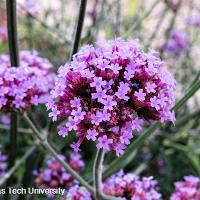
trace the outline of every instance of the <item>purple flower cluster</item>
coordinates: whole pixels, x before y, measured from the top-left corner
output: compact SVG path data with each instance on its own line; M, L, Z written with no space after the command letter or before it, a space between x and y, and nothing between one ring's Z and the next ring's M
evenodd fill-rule
M175 191L170 198L170 200L200 200L200 185L199 187L200 182L200 178L192 176L185 176L184 179L184 181L180 182L176 182L175 185Z
M197 27L200 27L200 11L196 11L189 17L188 22L189 24Z
M92 198L90 192L88 192L88 191L85 187L81 187L77 185L76 185L72 187L68 190L66 197L65 196L64 200L92 200Z
M103 192L108 195L110 196L114 196L119 198L122 200L161 200L161 194L156 191L156 186L157 182L151 177L143 177L140 181L139 177L132 174L131 173L125 174L121 171L107 179L103 184ZM80 187L77 185L71 188L70 188L64 200L93 200L92 196L84 187Z
M3 154L2 153L0 150L0 179L3 175L4 176L7 165L6 160L7 162L7 156Z
M58 80L52 93L52 100L47 104L47 108L51 110L49 115L55 122L58 117L68 120L64 126L59 126L59 135L66 137L70 131L76 131L77 137L79 138L78 142L71 145L75 151L79 151L80 144L86 139L98 142L97 149L103 148L104 151L114 150L118 156L122 153L133 137L132 131L136 131L140 132L145 121L158 120L162 122L167 121L175 122L175 117L171 109L175 101L174 97L175 79L167 70L162 67L162 61L151 53L145 53L139 49L139 45L137 41L131 41L127 42L119 38L113 41L97 42L97 49L90 45L84 46L73 58L72 62L60 67L58 71Z
M138 200L144 200L142 199L149 200L161 200L161 194L156 191L157 180L156 182L153 178L154 177L144 177L141 179L137 176L130 173L126 174L124 174L121 170L119 173L115 174L106 180L103 185L104 190L103 188L104 193L113 196L118 197L122 197L123 200L133 200L131 199Z
M181 53L188 49L189 45L189 42L187 38L184 33L178 30L173 30L170 35L170 37L168 41L164 45L164 47L163 47L165 51L173 54L177 56L181 55L179 54Z
M56 188L60 188L67 189L74 185L78 183L77 181L73 179L71 175L66 171L58 161L54 159L51 159L47 161L46 164L47 167L38 171L34 171L34 174L37 176L35 180L35 184L39 187L43 189ZM80 155L75 153L72 153L70 156L69 160L69 164L73 170L74 169L77 173L80 173L84 168L84 164L82 160L80 159ZM65 159L64 156L62 156L60 157L64 160Z
M21 109L23 110L28 108L33 105L37 105L40 103L46 103L49 98L49 92L54 86L55 75L52 71L52 64L46 59L40 57L36 51L21 51L20 54L20 66L16 68L11 66L9 56L7 55L1 55L0 58L0 111L4 110L6 111L12 109Z
M0 26L0 42L4 42L7 41L7 29L4 27Z

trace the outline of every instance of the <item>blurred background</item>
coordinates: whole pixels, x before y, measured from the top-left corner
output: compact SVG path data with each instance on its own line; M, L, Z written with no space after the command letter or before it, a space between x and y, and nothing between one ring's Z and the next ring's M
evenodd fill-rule
M81 41L81 45L93 43L102 39L112 39L118 36L127 39L139 39L144 51L154 49L158 55L160 55L165 65L174 75L177 81L176 98L180 99L195 81L200 79L200 4L199 0L96 0L88 0ZM177 119L175 126L167 125L162 127L150 138L145 143L138 151L134 158L124 170L145 176L154 176L158 181L159 190L163 193L164 199L168 199L169 195L174 189L173 182L182 179L184 175L191 175L200 176L200 93L199 90L189 101L176 115ZM58 67L66 63L69 59L72 47L72 43L74 36L79 4L80 0L59 0L55 1L45 0L17 0L18 20L18 33L20 50L36 50L44 57L48 58L54 66L56 72ZM34 182L35 178L33 171L43 167L46 160L50 158L42 149L36 148L31 154L16 170L12 178L13 185L21 187L35 186ZM0 0L0 54L8 53L5 1ZM90 143L83 143L81 154L86 166L85 170L81 174L88 180L90 180L92 168L92 164L94 160L94 145ZM29 130L23 121L20 121L20 131L18 160L20 160L24 154L29 149L29 145L34 143ZM7 153L9 149L8 141L9 115L1 112L0 117L0 134L1 152ZM56 148L61 151L64 155L69 156L70 150L69 145L73 139L73 135L64 139L57 136L56 126L52 126L51 140ZM32 109L32 116L33 120L41 119L39 122L41 127L45 127L49 122L48 114L44 105ZM48 199L48 197L44 197L33 195L27 196L12 197L18 199ZM116 156L110 152L106 158L107 165Z

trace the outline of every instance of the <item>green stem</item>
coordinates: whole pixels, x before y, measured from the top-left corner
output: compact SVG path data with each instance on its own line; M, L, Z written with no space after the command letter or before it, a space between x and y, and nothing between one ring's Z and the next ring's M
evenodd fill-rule
M96 156L93 168L93 172L94 186L94 194L95 200L120 200L120 199L115 197L109 196L104 194L102 190L102 176L103 166L104 154L105 154L103 150L104 149L100 149L99 151L98 149Z
M102 191L102 172L103 164L104 156L104 152L101 148L99 151L98 149L96 156L93 168L93 172L94 184L95 198L100 198Z
M32 130L29 129L19 128L16 130L20 133L28 134L32 134ZM5 130L10 130L10 127L8 125L0 124L0 129Z
M45 134L44 136L40 134L40 132L33 123L26 113L24 113L23 117L29 125L35 135L39 141L42 146L50 153L51 153L56 160L72 175L72 177L79 181L81 185L85 186L92 194L93 192L93 188L78 174L64 161L54 149L48 142L45 136L48 134Z
M9 169L13 166L14 166L17 154L17 128L18 124L17 123L18 119L17 118L17 114L13 112L11 114L10 132L10 151L9 158L8 169Z
M33 123L31 119L28 117L27 113L24 113L23 118L24 116L25 121L26 120L33 132L35 134L39 141L45 141L45 137L41 134L40 133L39 131Z
M79 175L62 159L61 158L59 155L47 141L45 141L41 143L46 150L53 155L60 164L72 175L72 177L79 181L81 185L85 186L92 194L93 192L93 188Z
M136 154L136 150L144 143L146 139L154 133L154 131L160 127L160 123L158 122L157 122L143 132L137 139L132 142L126 150L124 154L120 157L115 159L109 166L105 171L103 174L103 178L105 178L114 172L119 170L121 165L121 163L125 163L124 167L131 162L134 156L131 156ZM172 110L176 111L180 109L199 89L200 87L200 80L193 85L185 95L185 96L180 99L175 105L172 109Z
M191 86L188 91L184 96L185 97L183 97L177 102L173 108L174 111L176 111L184 105L199 89L200 87L200 80L199 80Z
M147 169L148 163L144 162L146 163L141 163L133 172L134 175L140 175L143 171Z
M87 0L81 0L79 11L79 14L76 26L76 30L74 40L73 46L70 58L71 60L73 56L76 52L77 53L81 37L82 30L84 21L85 13L87 2Z
M191 85L193 85L198 79L199 81L200 75L200 71L198 72L197 73L194 79L195 80L193 80Z
M16 0L8 0L6 1L7 17L7 22L8 36L9 52L10 56L11 66L15 66L15 67L19 66L19 56L18 43L17 24L17 17L16 4ZM9 157L8 168L11 168L14 164L16 159L17 149L17 114L14 112L12 112L11 115L10 134L10 152Z
M16 0L8 0L6 1L7 17L7 21L8 37L9 51L10 55L11 63L12 66L16 66L16 68L19 64L19 58L18 41L17 24L17 17L16 4Z

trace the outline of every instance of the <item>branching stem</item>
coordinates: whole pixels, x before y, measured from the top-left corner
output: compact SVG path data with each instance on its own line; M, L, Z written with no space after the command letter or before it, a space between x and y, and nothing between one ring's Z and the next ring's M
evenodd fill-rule
M93 188L78 174L64 161L54 149L48 142L46 136L48 135L46 134L40 134L40 132L28 116L25 112L23 116L25 120L29 125L33 132L33 133L37 138L42 146L50 153L51 153L56 160L72 175L72 177L79 181L81 185L85 186L92 194L93 192Z
M103 194L102 187L102 178L103 168L104 152L102 149L99 149L97 152L93 168L93 172L94 186L94 192L95 200L119 200L119 198L114 197Z

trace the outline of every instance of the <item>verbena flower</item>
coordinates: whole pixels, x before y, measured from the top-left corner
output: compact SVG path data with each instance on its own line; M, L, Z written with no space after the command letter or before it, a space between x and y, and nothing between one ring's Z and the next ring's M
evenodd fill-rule
M178 30L173 30L170 35L170 37L166 44L164 44L164 47L163 47L165 51L173 54L177 56L179 56L182 52L186 51L189 47L189 42L187 38L184 33Z
M200 27L200 11L195 11L195 13L194 11L190 17L189 16L188 22L189 24L195 26L196 27Z
M1 26L0 27L0 42L6 42L7 40L7 29L5 27Z
M37 105L40 103L46 103L49 96L49 91L53 88L55 76L52 70L53 68L51 63L47 59L40 57L36 51L21 51L20 54L20 67L11 67L10 60L8 55L1 55L0 58L0 111L6 111L12 109L17 109L24 110L28 108L33 105Z
M142 199L149 200L161 200L161 194L156 190L157 185L157 181L154 180L153 177L143 177L141 178L131 173L125 174L121 171L116 174L113 175L109 178L103 183L103 190L105 194L117 197L122 197L123 200L144 200Z
M132 132L135 131L141 132L144 121L175 121L174 112L170 111L175 102L174 97L175 79L166 69L162 67L163 62L151 53L144 53L139 47L137 41L131 41L127 42L119 38L113 41L98 42L96 49L91 45L86 45L74 56L71 62L60 67L58 71L58 80L52 93L52 100L47 104L47 108L51 110L49 115L55 122L58 118L69 119L64 126L59 126L59 135L67 136L69 131L75 131L78 138L77 142L71 145L75 151L79 151L80 144L85 140L97 141L97 148L101 148L105 151L115 150L117 155L121 155L128 144L133 137Z
M176 182L175 185L175 192L171 195L170 200L199 200L200 198L200 188L199 183L200 185L200 179L199 177L191 176L185 176L184 179L184 181Z
M3 154L2 153L0 149L0 178L5 175L6 170L7 166L7 161L6 163L7 160L7 156Z
M39 188L46 189L53 189L57 188L68 189L72 186L78 183L66 170L58 161L53 158L53 159L48 160L46 163L46 167L39 170L33 172L36 176L35 183ZM79 173L84 169L84 163L81 159L79 154L72 153L69 158L68 162L71 168L75 170L78 174ZM60 156L63 160L65 159L64 156L60 155Z
M78 185L74 185L76 186L73 186L68 190L65 198L63 199L66 200L92 200L92 198L90 192L88 192L88 191L85 187L81 187Z

